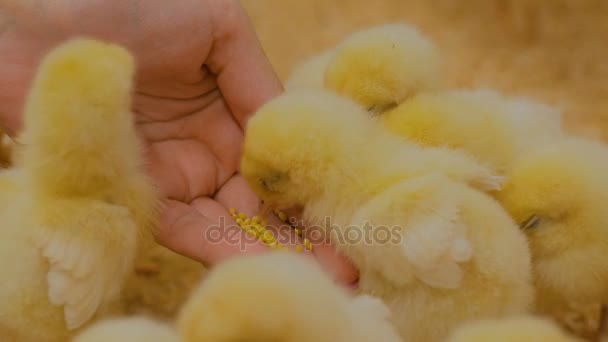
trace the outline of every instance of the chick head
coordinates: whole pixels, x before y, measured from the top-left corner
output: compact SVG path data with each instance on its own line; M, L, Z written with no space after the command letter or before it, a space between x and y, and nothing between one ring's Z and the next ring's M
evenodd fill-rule
M456 329L454 333L445 342L539 342L543 341L552 342L574 342L578 340L568 335L559 328L556 324L549 320L544 318L528 316L516 316L497 320L484 320L469 322Z
M497 198L520 225L529 238L532 255L537 267L537 278L551 283L551 287L560 287L581 296L594 296L605 287L596 285L608 282L608 268L604 262L608 245L608 216L605 212L604 203L608 202L608 148L600 142L571 138L534 150L517 161L508 176L508 180L502 191L498 193ZM585 284L586 291L576 287L572 277L576 278L576 283ZM564 277L564 272L570 273L568 277Z
M26 127L54 127L58 130L76 132L70 129L73 122L65 119L66 114L79 115L84 115L88 114L72 108L81 108L89 110L95 103L104 115L89 115L90 130L83 132L81 128L75 131L87 134L105 126L99 120L125 121L124 116L129 115L132 84L135 68L135 61L131 53L121 46L89 38L75 38L60 45L47 54L40 65L26 109L25 122ZM41 116L35 114L41 112L47 112L49 107L61 112L63 120L56 120L54 115ZM41 120L49 120L48 124L40 123ZM73 120L80 124L82 120Z
M284 94L270 101L260 108L249 121L246 128L241 166L241 173L261 199L271 206L279 208L303 205L323 191L325 181L329 175L339 169L340 162L361 144L365 144L370 130L374 127L372 120L363 109L350 100L324 90L299 90Z
M339 331L350 324L347 313L347 295L337 288L319 266L301 256L278 251L274 253L250 257L239 257L229 260L210 273L200 288L195 291L182 310L178 318L177 327L185 341L209 342L266 341L341 341Z
M439 82L440 64L440 58L435 46L416 29L404 24L389 24L356 32L347 38L336 47L334 56L327 67L325 75L325 86L353 99L372 112L382 112L399 104L409 97L421 91L426 91L436 88Z

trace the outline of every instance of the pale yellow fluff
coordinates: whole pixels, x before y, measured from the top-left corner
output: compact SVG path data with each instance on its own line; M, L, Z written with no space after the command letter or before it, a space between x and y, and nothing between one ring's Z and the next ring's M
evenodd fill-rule
M381 112L397 105L415 94L436 89L441 86L440 77L440 58L436 46L416 28L402 23L394 23L364 29L352 34L337 45L325 72L325 86L343 95L351 98L372 112Z
M582 341L566 333L558 326L553 322L545 318L530 316L515 316L509 318L494 320L484 320L471 322L458 328L445 342L573 342Z
M466 90L449 90L426 93L421 93L382 115L383 122L390 131L409 140L428 146L443 146L464 151L470 154L478 160L489 165L502 174L506 173L516 159L520 157L529 150L559 139L563 136L560 112L555 108L520 97L508 97L496 91L487 89L468 89Z
M181 340L171 326L149 319L142 317L128 317L130 318L111 319L97 323L83 331L74 338L71 342L180 342Z
M247 126L241 172L264 202L280 207L303 206L306 220L328 234L338 249L353 261L361 273L360 293L377 295L391 308L392 316L405 341L437 341L445 338L451 329L468 320L497 317L524 312L531 307L533 296L529 250L524 234L494 199L464 184L472 179L456 170L465 162L455 162L460 155L453 151L424 148L407 142L389 133L363 109L347 99L324 91L303 91L289 93L270 101L256 113Z
M184 307L178 318L178 329L185 342L277 341L288 342L368 342L377 341L396 342L400 341L389 322L389 312L381 301L367 296L352 298L334 284L318 265L300 256L281 251L261 256L240 257L227 261L211 272L199 289L197 289Z
M328 91L305 89L291 92L278 97L262 108L250 119L245 137L241 171L256 192L262 193L268 203L282 207L289 207L300 202L312 192L322 192L326 181L320 177L327 174L327 164L339 157L346 162L342 167L343 176L359 178L353 185L357 187L368 186L364 179L368 173L382 173L382 180L372 184L375 192L403 177L424 174L437 169L454 180L463 181L483 191L499 190L504 180L491 169L480 164L466 154L445 148L423 148L413 143L409 143L387 131L362 108L347 98L338 96ZM357 161L360 151L374 160L369 162L364 170L357 172L365 174L350 174L350 166ZM290 199L282 195L290 190L290 186L295 186L300 193L291 193ZM418 162L409 163L413 158Z
M529 238L538 297L538 310L544 313L562 321L570 315L588 307L608 303L608 217L605 205L608 201L608 147L604 143L571 137L532 152L515 164L504 189L497 197L520 225Z
M88 39L81 38L69 41L53 49L42 61L27 100L25 112L25 130L19 140L20 144L14 168L0 173L0 216L3 223L0 232L0 276L3 280L0 289L0 334L4 341L65 341L69 335L98 315L105 305L118 298L124 278L131 269L138 242L138 236L150 238L155 219L156 191L143 172L141 152L134 129L130 103L134 63L132 56L123 48Z
M361 270L360 292L373 293L381 297L393 311L402 337L407 341L439 341L455 327L468 320L501 317L524 312L532 308L533 296L530 256L526 239L505 211L489 196L439 175L431 175L405 180L372 198L355 213L347 227L355 227L372 242L357 244L338 244L338 250L349 256ZM313 206L309 215L317 217L332 210L327 200L322 200L318 206ZM337 229L334 241L350 232ZM391 241L387 241L381 232L390 232ZM343 192L341 196L349 196L349 192Z

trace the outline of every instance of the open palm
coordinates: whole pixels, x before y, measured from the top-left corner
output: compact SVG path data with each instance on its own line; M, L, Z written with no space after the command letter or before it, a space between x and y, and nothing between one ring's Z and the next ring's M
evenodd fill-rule
M243 234L235 225L228 213L228 208L235 207L251 216L259 212L259 201L238 173L243 130L249 116L263 103L281 92L282 88L257 41L254 29L237 1L189 0L169 3L163 0L142 0L122 1L88 0L47 2L40 0L0 5L0 12L5 11L4 17L0 18L0 74L5 75L0 81L0 121L9 133L14 134L21 128L21 112L26 92L33 77L36 64L47 50L69 37L86 35L122 44L133 52L138 62L137 83L134 96L135 122L147 148L149 168L166 198L159 242L176 251L212 266L235 254L267 252L267 247ZM357 275L348 262L336 255L330 246L324 244L315 247L314 256L344 284L354 281ZM281 231L292 245L302 242L287 229Z

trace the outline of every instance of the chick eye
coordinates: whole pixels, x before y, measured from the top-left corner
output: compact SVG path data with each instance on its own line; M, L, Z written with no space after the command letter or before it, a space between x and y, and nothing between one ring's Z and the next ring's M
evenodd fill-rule
M267 177L263 177L258 179L258 183L261 187L267 191L273 192L277 192L279 185L283 178L282 174L272 174L271 176Z
M532 229L536 228L540 223L541 221L539 217L537 215L533 214L527 219L523 222L520 224L521 228L525 230Z
M266 189L269 189L270 185L268 180L263 178L258 179L258 181L259 185Z
M393 101L393 102L381 104L376 104L368 107L367 110L369 112L373 115L377 115L381 113L392 109L398 106L398 103Z

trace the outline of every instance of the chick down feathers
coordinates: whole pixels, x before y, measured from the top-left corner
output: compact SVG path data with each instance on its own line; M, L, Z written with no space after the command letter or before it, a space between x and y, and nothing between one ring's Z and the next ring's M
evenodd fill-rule
M282 341L289 342L320 341L400 341L389 322L389 312L380 300L366 296L352 298L332 283L329 277L315 264L299 256L281 252L266 255L236 258L228 261L212 272L184 307L178 320L178 329L186 342L224 341Z
M418 93L437 89L440 85L440 59L437 49L434 44L415 28L401 23L395 23L365 29L352 34L336 46L334 54L326 68L324 81L327 88L335 91L340 94L351 98L370 111L376 113L380 113L401 103L410 97Z
M301 91L288 93L269 102L254 115L247 127L241 170L245 178L262 199L272 205L298 206L304 208L304 217L309 224L320 228L342 253L351 259L361 272L360 292L381 298L391 308L392 318L405 341L435 341L443 339L454 327L467 320L496 317L524 312L530 308L533 298L531 279L530 254L525 236L507 213L494 199L470 186L472 180L492 173L462 173L462 164L470 165L469 171L485 169L469 159L457 161L463 154L445 149L423 147L406 141L388 132L362 108L349 99L325 91Z
M530 241L538 299L538 310L560 320L569 312L575 312L588 306L608 303L608 262L608 218L604 206L608 199L608 147L604 143L586 140L576 137L571 137L531 152L516 163L504 188L497 197L520 225Z
M112 319L100 322L88 328L74 338L71 342L180 342L181 340L174 330L170 326L142 317L128 317L130 318Z
M85 38L78 38L65 43L51 51L41 63L25 107L25 130L19 140L24 145L18 150L15 169L0 173L0 199L13 198L9 204L1 208L2 221L7 223L0 232L0 255L4 282L0 290L0 334L10 341L62 341L97 315L105 305L117 299L124 279L131 268L140 237L151 235L156 213L156 191L143 172L140 146L134 130L130 108L130 96L134 66L133 57L121 47Z
M562 137L561 114L557 109L523 98L504 96L496 91L485 89L473 90L450 90L419 94L382 115L382 121L390 131L409 140L428 146L446 147L463 151L502 174L506 173L515 161L529 150L557 140Z
M545 318L530 316L518 316L520 315L496 320L486 320L476 321L465 324L457 329L445 342L577 342L579 340L567 334L553 322Z

